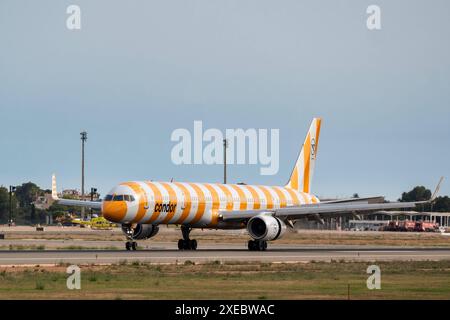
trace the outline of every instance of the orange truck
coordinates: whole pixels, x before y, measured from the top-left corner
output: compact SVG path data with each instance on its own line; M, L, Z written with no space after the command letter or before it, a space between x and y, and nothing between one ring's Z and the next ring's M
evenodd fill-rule
M430 222L419 221L421 222L416 222L415 226L414 231L423 232L436 232L439 230L438 225L438 224Z
M407 231L409 232L414 231L416 224L414 221L404 220L399 222L399 230L402 231Z

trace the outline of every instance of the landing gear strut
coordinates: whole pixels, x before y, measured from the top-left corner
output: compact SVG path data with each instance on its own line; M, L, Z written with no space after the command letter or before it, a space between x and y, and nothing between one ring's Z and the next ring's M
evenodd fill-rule
M188 227L184 226L181 226L181 228L183 239L179 239L178 244L179 251L180 250L196 250L197 248L197 241L195 240L191 240L189 237L190 232L192 229Z
M249 240L248 243L248 249L251 251L265 251L267 248L267 241L253 240Z
M127 239L126 245L125 246L127 251L133 250L133 251L137 250L137 242L134 241L133 236L133 230L131 226L132 225L122 225L122 228L125 232Z

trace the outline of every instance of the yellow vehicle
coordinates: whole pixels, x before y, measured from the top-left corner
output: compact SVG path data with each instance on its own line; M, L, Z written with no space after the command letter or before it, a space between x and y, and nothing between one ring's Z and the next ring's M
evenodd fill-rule
M110 222L104 218L102 217L94 217L89 220L85 221L82 220L77 218L72 220L72 223L77 224L84 226L88 226L92 229L101 230L110 230L116 226L116 224Z

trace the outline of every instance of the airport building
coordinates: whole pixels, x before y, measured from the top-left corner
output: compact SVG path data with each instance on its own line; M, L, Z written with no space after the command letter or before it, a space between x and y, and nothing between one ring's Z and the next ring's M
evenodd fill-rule
M354 217L348 217L323 219L323 223L316 221L311 221L305 220L296 222L296 228L301 229L332 230L379 231L383 227L387 225L392 221L402 221L406 220L414 222L424 221L438 224L439 227L450 228L450 212L428 212L406 211L378 211L358 217L361 219Z

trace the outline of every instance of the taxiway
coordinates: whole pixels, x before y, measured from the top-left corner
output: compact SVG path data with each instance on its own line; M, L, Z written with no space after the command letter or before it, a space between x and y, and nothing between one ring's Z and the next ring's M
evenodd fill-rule
M172 243L159 243L149 248L135 251L115 250L100 250L96 249L86 250L0 250L0 265L48 265L65 263L74 264L111 264L127 262L166 263L184 263L189 260L196 263L242 261L255 261L275 263L284 263L339 260L352 261L388 261L401 260L405 261L430 260L450 260L450 248L419 248L348 246L306 246L284 245L272 245L266 252L252 252L247 250L244 245L231 244L205 245L194 251L178 251Z

